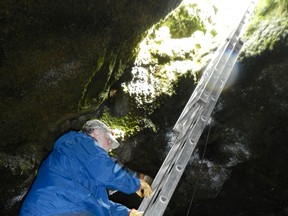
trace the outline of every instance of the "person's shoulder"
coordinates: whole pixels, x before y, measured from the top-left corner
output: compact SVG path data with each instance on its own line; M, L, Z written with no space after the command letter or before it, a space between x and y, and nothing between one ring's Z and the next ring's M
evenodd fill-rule
M67 140L76 136L78 136L79 133L75 131L69 131L65 133L60 136L56 141L57 142L64 142L62 141Z
M91 138L87 135L81 132L75 131L68 131L57 139L55 143L55 146L58 146L64 143L68 143L66 142L73 144L71 143L76 143L81 140L83 143L83 141L88 142L92 142Z

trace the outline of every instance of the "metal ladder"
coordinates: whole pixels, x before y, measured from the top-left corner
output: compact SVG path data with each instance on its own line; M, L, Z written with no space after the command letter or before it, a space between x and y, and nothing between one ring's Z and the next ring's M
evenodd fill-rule
M201 135L208 121L223 88L233 68L243 44L239 39L241 31L249 15L254 9L255 3L251 2L245 11L243 16L237 27L227 39L221 47L216 51L214 59L210 62L200 80L173 129L177 136L168 154L156 176L151 186L153 190L152 197L144 198L139 208L140 211L144 211L144 216L159 216L163 215L168 204L192 154Z

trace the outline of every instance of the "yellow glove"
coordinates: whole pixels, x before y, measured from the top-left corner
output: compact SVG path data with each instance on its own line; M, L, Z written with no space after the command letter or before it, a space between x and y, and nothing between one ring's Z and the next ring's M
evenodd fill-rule
M137 192L136 190L137 195L141 197L141 198L151 196L152 192L152 190L150 186L144 181L140 179L140 188Z
M142 211L140 211L133 209L132 208L129 214L129 216L142 216L144 212Z

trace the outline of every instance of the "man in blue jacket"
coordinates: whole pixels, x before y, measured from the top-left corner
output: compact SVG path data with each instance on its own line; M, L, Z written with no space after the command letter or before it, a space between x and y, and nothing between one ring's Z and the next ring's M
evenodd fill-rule
M119 144L112 134L108 126L98 120L90 120L85 123L81 132L70 131L59 138L56 142L52 151L48 157L42 164L36 178L25 199L21 207L19 214L21 216L49 216L53 215L57 216L80 215L103 216L117 215L118 216L137 216L144 213L133 209L131 210L123 205L109 201L107 191L108 189L117 190L127 194L136 193L142 197L151 195L152 191L149 185L145 182L130 174L126 171L122 167L109 157L108 152L109 150L117 148Z

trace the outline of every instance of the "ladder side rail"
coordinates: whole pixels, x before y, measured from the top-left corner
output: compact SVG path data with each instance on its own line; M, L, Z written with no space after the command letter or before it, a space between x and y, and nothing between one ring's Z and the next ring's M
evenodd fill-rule
M153 186L153 196L150 198L144 198L139 208L138 209L145 212L145 215L149 215L150 216L151 214L154 215L151 212L155 211L155 204L157 204L157 200L159 199L159 195L162 190L164 186L165 180L169 179L170 177L171 170L174 168L175 162L177 160L174 160L166 171L165 175L163 175L161 180L157 186L155 190L154 190ZM181 145L181 149L183 149L185 142L182 140L177 141L180 142L177 144Z
M253 5L253 3L249 3L246 9L244 14L241 19L238 23L237 27L232 31L230 36L227 38L228 44L227 42L227 46L225 46L225 50L221 59L219 63L218 61L215 67L215 70L223 71L223 69L227 63L227 62L232 54L233 51L235 55L234 48L239 41L241 32L245 24L245 22L248 18L247 17ZM213 92L211 91L208 92L205 92L209 94L202 94L202 96L206 96L201 98L202 100L206 101L205 99L210 97L209 93ZM213 83L209 83L205 84L211 86L211 84L215 84ZM213 72L213 74L217 76L217 74L214 74Z
M216 67L212 67L208 70L212 72L208 76L204 76L205 82L202 82L205 84L200 87L202 87L201 92L194 91L190 99L186 105L175 125L173 129L173 130L179 132L177 133L185 132L184 128L187 128L186 125L189 125L192 119L187 117L188 115L189 117L189 111L195 102L195 100L199 101L199 97L203 103L204 105L207 101L207 97L209 97L213 91L216 83L226 63L229 59L232 54L232 50L227 48L231 45L229 41L220 56L221 57L217 63ZM195 96L195 92L199 95Z
M226 64L232 54L232 48L235 43L235 42L239 40L238 38L240 33L240 30L243 26L243 22L241 21L238 26L236 30L235 30L231 33L232 37L226 39L226 41L223 45L219 50L219 52L216 56L210 63L200 80L200 81L193 92L193 93L179 117L174 127L174 131L182 131L183 127L183 119L185 119L187 113L190 107L197 101L198 101L200 97L202 101L207 101L207 99L210 95L213 90L215 84L217 80L218 75L219 76Z
M188 105L186 105L187 111L186 113L182 113L182 116L181 121L179 120L176 130L174 125L173 129L173 132L177 134L177 136L181 137L186 134L189 127L192 123L194 119L194 113L193 115L194 109L194 107L197 106L205 107L205 102L201 100L197 100L195 103L193 100L193 103Z
M183 132L183 128L187 128L186 125L189 125L189 119L192 120L191 118L187 118L188 115L189 117L189 112L191 108L192 107L193 107L195 103L199 102L199 99L205 90L206 88L207 90L207 83L210 82L211 79L214 79L213 74L214 73L215 73L214 67L210 67L208 72L202 76L202 81L197 85L195 90L194 89L193 93L188 102L184 108L177 121L173 128L173 130L178 132L179 133ZM202 103L205 104L205 103L206 102L201 99ZM221 57L223 55L222 53ZM196 88L198 87L199 85L199 88Z
M210 97L213 102L214 100L214 103L212 107L210 104L209 113L205 114L210 116L210 115L215 106L222 91L233 69L242 46L242 43L237 43L233 51L235 53L233 58L231 58L224 69L222 76L220 78L216 84L215 89L218 91L213 92ZM206 110L204 110L203 114L206 113Z
M163 163L161 169L159 170L163 171L158 175L159 177L156 176L155 180L153 181L152 188L156 188L157 185L160 186L160 182L165 178L167 174L167 170L173 166L174 166L173 157L175 157L176 150L179 148L179 145L175 145L175 144L171 147L176 147L171 151L169 153L172 152L171 156L168 154L167 161ZM233 50L231 50L231 54L228 59L228 62L231 61L231 55L234 54L232 59L236 59L232 61L236 61L237 57L235 57L235 51ZM156 202L152 199L148 202L146 202L146 206L150 204L151 201L152 202ZM159 190L161 191L163 187L163 186L159 189L156 189L155 193L158 193ZM146 209L145 204L139 208L140 209ZM199 131L197 134L201 135L202 131ZM225 63L224 68L227 67L227 61L226 64ZM219 78L219 75L216 76ZM179 154L181 154L180 152ZM170 163L170 167L169 165ZM231 49L231 46L230 47ZM231 69L232 71L232 68ZM216 104L216 101L215 102ZM214 106L213 107L214 109ZM191 153L192 155L192 152ZM174 190L173 191L174 193Z
M174 143L171 148L160 169L160 171L159 175L162 172L165 172L165 169L168 169L169 165L169 164L173 159L178 152L179 152L179 148L181 148L181 143L180 145L178 141L178 143ZM197 120L198 116L200 116L203 111L203 107L202 105L197 103L195 107L196 107L191 115L193 116L194 120L194 122L192 121L191 125L194 125L196 120ZM158 185L159 177L161 177L157 174L152 184L152 188L153 186L155 187ZM162 170L163 167L163 171ZM178 137L179 139L179 136Z
M162 165L153 181L153 182L151 186L153 189L153 193L152 197L144 198L139 208L140 210L144 211L151 202L152 204L155 198L153 194L157 194L160 189L161 191L161 183L165 178L168 174L168 170L171 169L175 160L178 156L180 152L183 147L183 140L179 139L179 136L177 142L174 142L167 156L162 164ZM190 114L194 116L195 121L197 120L198 116L200 116L203 111L203 106L200 104L196 104L196 105L194 109L194 113ZM192 123L193 126L196 123Z
M165 179L162 187L159 193L157 198L151 206L148 207L144 215L155 216L162 216L169 202L182 175L189 160L204 129L206 124L207 119L202 117L202 114L197 120L197 122L194 127L190 132L188 136L186 137L184 146L173 165L171 170L168 175ZM193 133L192 139L190 138Z
M201 91L204 87L206 82L209 78L210 77L212 72L213 72L214 65L219 61L225 50L229 41L229 38L227 38L224 43L223 42L215 52L212 59L210 61L208 65L204 71L203 74L200 79L189 100L188 100L187 104L191 103L191 99L194 98L197 100L197 96Z
M218 61L211 76L213 76L206 82L206 86L204 87L208 86L210 88L205 88L209 90L203 92L200 96L201 100L206 101L207 101L214 89L214 87L218 79L218 76L220 76L224 69L232 54L235 54L234 49L239 40L240 34L243 27L245 23L246 15L248 8L240 21L237 27L231 34L230 39L226 40L228 41L227 46L225 46L225 49L222 54L220 61Z
M215 86L215 91L210 95L209 102L206 108L204 109L202 117L208 119L210 116L214 108L223 89L230 75L233 70L235 64L239 55L241 48L243 44L241 42L237 42L239 43L236 43L233 49L233 53L232 58L229 59L223 70L223 72L217 82Z
M183 124L183 119L186 119L186 115L191 105L196 99L199 100L199 97L203 102L207 101L211 94L214 90L214 87L225 66L229 60L232 54L234 55L235 54L234 50L235 44L237 44L239 40L239 36L241 31L241 29L243 26L243 21L242 19L236 30L234 30L233 34L230 40L227 40L227 42L224 47L225 47L224 51L222 48L221 58L217 63L215 67L211 67L209 71L209 78L207 75L202 76L204 81L205 78L205 82L203 81L204 85L201 85L202 89L201 93L199 94L199 92L195 91L197 89L195 89L190 99L187 104L176 123L174 127L174 130L179 132L180 131L184 128L185 124ZM199 95L197 98L195 95L195 93Z
M212 95L213 99L209 100L209 106L207 106L203 113L198 120L194 130L191 130L190 136L185 140L185 144L180 154L176 160L173 164L172 168L165 180L157 197L158 199L154 201L153 205L147 209L144 215L155 216L159 216L163 215L172 196L174 192L189 161L199 139L204 129L208 119L217 101L216 99L218 95L220 95L222 89L224 85L222 81L216 82L219 86L218 91Z
M235 54L235 50L234 49L236 45L233 44L237 43L236 44L238 43L241 30L243 28L246 18L247 14L248 14L252 4L250 2L236 29L232 32L232 35L229 40L227 37L227 42L223 44L223 46L219 49L217 49L221 51L221 53L219 53L215 59L217 59L217 64L218 63L216 67L219 65L219 58L220 60L224 57L222 56L225 55L227 56L223 56L227 58L224 59L229 59L224 63L222 60L223 67L220 68L222 72L223 70L226 66L226 65L230 58L230 56ZM187 104L187 109L191 107L188 106L189 102L190 101L196 100L194 95L195 91L194 91L191 98L190 99ZM179 120L181 119L181 115L184 114L184 118L185 116L186 118L188 111L184 110L180 116ZM212 74L211 69L209 75L211 75ZM202 101L205 101L205 98L202 98ZM177 131L176 127L174 125L175 131ZM209 68L213 68L210 64ZM208 75L206 78L207 81L208 77ZM237 58L236 56L235 60L235 62ZM214 65L216 62L216 61L214 61ZM211 92L215 89L213 87L213 89ZM196 88L199 86L198 84ZM229 53L229 55L226 54ZM212 80L215 81L215 80L216 79ZM204 84L206 83L204 82L203 82ZM208 84L204 85L207 86L207 85ZM201 78L202 79L203 75ZM177 124L178 120L176 123Z
M187 120L187 115L189 112L189 111L194 104L199 101L200 95L202 95L202 94L204 90L207 85L207 81L210 79L213 74L215 66L210 65L204 73L201 78L200 81L193 92L190 98L179 117L175 125L174 126L173 130L179 132L183 131L184 126L186 126L187 125L183 122ZM215 64L216 59L218 63L224 54L229 41L227 41L220 50L221 52L216 56L215 61L213 60L214 64Z
M192 133L193 137L192 135L188 140L188 142L193 142L194 147L193 148L191 152L182 150L180 154L175 154L173 157L173 162L171 166L169 166L171 170L168 170L169 174L165 176L165 179L164 186L162 182L161 188L158 193L157 196L161 196L156 201L155 199L153 203L154 209L151 210L151 208L147 210L147 213L149 213L149 216L156 215L160 215L159 213L163 214L169 202L172 195L177 185L179 180L178 180L176 184L175 185L175 181L171 186L172 181L171 176L174 177L181 179L180 178L187 164L191 155L189 157L187 161L187 154L191 153L192 154L196 145L196 143L199 141L195 142L193 140L198 137L197 136L202 134L201 130L197 131L196 135ZM210 107L209 105L204 109L203 116L196 121L200 119L207 122L207 120L211 113L223 88L234 66L230 67L236 62L237 58L237 56L235 59L229 60L229 64L224 64L228 66L226 67L225 65L225 72L224 75L229 75L227 76L221 76L221 79L217 84L218 91L213 92L213 94L211 94L211 99L209 102ZM158 208L155 209L155 207L159 201L159 199L162 203L166 203L164 209L163 207L160 213ZM189 145L185 144L187 140L182 145L178 143L178 149L180 145L183 149L187 149ZM236 30L235 29L235 33L239 36L240 32L240 25L242 26L244 25L240 23L240 24ZM180 175L175 174L175 170L181 173L180 177L178 176ZM202 124L196 124L195 123L194 128L198 128L197 127ZM197 85L197 87L199 86L203 89L203 85ZM163 196L163 194L167 194L170 196ZM167 187L167 181L169 184L168 183L169 188L165 188ZM238 48L238 39L236 42ZM199 92L196 93L194 94L195 95L199 94ZM203 131L205 126L205 124L202 130ZM193 98L193 100L195 100L195 96ZM172 188L172 192L170 195L171 190ZM186 111L185 115L188 113ZM183 165L185 165L183 170ZM239 51L242 48L240 47ZM177 157L176 161L175 157ZM175 187L173 190L174 185ZM243 18L244 20L244 15ZM238 51L237 54L239 53ZM184 155L185 157L182 156ZM169 191L167 190L170 189Z
M172 167L171 172L169 172L164 180L166 181L157 192L157 200L153 200L153 205L146 210L146 215L153 216L155 211L155 215L159 215L163 214L165 210L183 173L188 162L203 131L207 121L211 113L214 108L218 98L229 76L238 57L239 49L240 45L235 47L232 52L234 53L233 58L231 58L224 68L224 72L221 77L218 81L216 90L210 97L209 103L204 110L201 116L199 116L195 125L194 129L192 129L189 137L185 139L183 148L177 158L175 162L174 161L170 167ZM186 144L189 143L190 145Z
M238 27L229 34L231 35L227 37L225 41L216 51L213 58L211 60L203 74L200 80L187 104L189 104L192 98L196 98L196 100L200 99L196 97L207 84L206 83L206 82L210 77L213 71L214 68L215 70L215 65L219 65L219 61L221 60L221 64L222 64L226 61L223 61L223 54L224 56L227 52L229 46L236 40L238 41L240 39L238 39L242 28L246 19L245 14L237 26ZM247 12L248 8L244 14L249 13ZM232 43L230 42L233 41Z
M204 71L203 74L200 79L189 100L188 100L187 104L191 103L191 99L194 98L195 98L196 102L199 98L198 95L201 94L202 91L205 86L205 84L211 75L211 74L213 71L214 67L220 59L223 53L224 52L228 42L229 42L229 38L227 38L223 44L221 44L220 48L217 49L214 54L213 57Z

